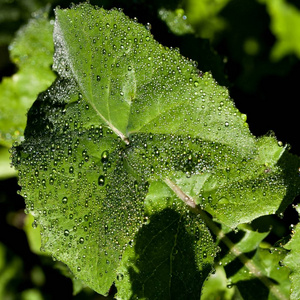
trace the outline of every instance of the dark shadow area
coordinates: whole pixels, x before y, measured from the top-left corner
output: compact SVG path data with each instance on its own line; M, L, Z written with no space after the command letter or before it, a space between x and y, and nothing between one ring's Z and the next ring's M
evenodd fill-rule
M131 299L143 298L148 299L170 299L174 300L178 299L199 299L200 297L202 284L210 271L210 267L204 263L201 272L195 263L195 255L194 251L195 237L188 234L182 221L180 214L170 209L166 209L161 212L151 216L149 225L143 226L137 236L135 249L138 259L135 263L138 270L138 273L132 268L129 270L132 283L132 288L133 294Z
M291 152L300 155L300 144L294 130L298 127L298 102L295 97L298 93L298 81L300 69L300 61L295 55L288 55L277 61L272 60L270 57L276 38L272 33L270 29L270 18L265 5L253 0L246 0L244 1L234 0L229 2L219 15L226 20L227 26L216 38L213 43L213 48L222 56L227 58L226 68L225 69L230 84L230 94L240 111L248 115L247 121L253 134L259 136L266 134L270 130L274 131L278 139L284 143L288 143L292 145ZM249 41L254 42L257 46L257 53L247 53L246 46ZM299 1L290 0L294 4Z
M241 230L240 230L237 232L232 231L227 234L226 233L226 237L230 240L235 244L242 240L245 235L245 232ZM225 245L221 239L220 244L220 252L218 253L219 259L221 259L225 257L229 252L230 251L228 247L227 248L226 243Z
M16 72L16 68L14 64L10 62L8 47L5 45L0 45L0 83L3 77L8 77L12 75Z
M10 293L17 299L21 299L20 294L24 291L30 289L39 289L45 297L44 300L53 299L73 299L72 294L72 283L70 279L62 275L59 270L54 268L54 263L51 257L43 256L39 256L31 252L28 243L26 235L23 229L25 216L24 211L25 206L23 198L16 193L19 188L17 184L17 179L14 178L6 180L0 180L0 239L2 246L4 244L5 266L14 266L16 276L4 286L6 293ZM37 282L42 279L33 280L32 275L34 269L38 266L42 268L42 272L45 276L44 282L40 286Z
M263 300L268 299L269 293L269 289L258 279L252 279L254 280L240 281L236 284L236 285L238 289L244 300Z
M298 9L300 10L300 2L297 0L287 0L285 1L289 3Z
M66 104L56 95L57 90L55 90L56 85L62 85L62 90L67 91L71 85L68 80L62 80L59 78L57 78L48 90L39 94L37 98L30 108L27 114L28 118L24 134L25 138L32 136L41 137L52 134L55 129L54 125L55 121L48 116L54 113L61 114Z
M236 274L240 269L244 267L244 265L239 258L240 257L237 257L229 263L224 267L227 277L228 278L229 278ZM251 260L254 255L255 255L256 251L256 250L246 253L242 253Z

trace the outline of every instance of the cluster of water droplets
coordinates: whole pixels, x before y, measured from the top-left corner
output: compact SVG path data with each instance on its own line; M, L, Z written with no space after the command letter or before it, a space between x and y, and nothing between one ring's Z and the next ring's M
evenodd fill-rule
M147 190L147 182L140 181L129 174L123 164L122 148L125 144L105 125L98 124L94 125L89 123L94 118L92 113L87 114L87 103L81 93L74 93L69 96L71 105L68 109L57 101L57 105L50 109L47 104L49 97L56 88L55 84L48 92L42 94L29 113L29 121L27 129L27 138L25 142L15 148L13 154L15 167L19 170L20 183L22 187L22 194L26 201L26 212L33 214L35 218L33 227L41 226L42 246L41 250L52 254L53 258L66 262L73 272L80 272L92 284L106 273L112 273L122 256L122 253L131 242L136 231L144 223L143 208L143 199ZM37 114L45 117L36 128L35 118ZM56 118L45 118L54 112Z

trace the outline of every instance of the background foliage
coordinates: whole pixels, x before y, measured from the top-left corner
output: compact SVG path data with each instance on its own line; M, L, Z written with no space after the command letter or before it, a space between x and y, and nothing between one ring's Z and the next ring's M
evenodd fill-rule
M139 22L145 24L150 23L153 36L162 44L171 47L178 47L183 55L197 61L199 70L210 71L220 84L227 86L239 110L247 115L251 133L260 136L270 130L274 131L278 139L291 145L291 152L300 156L300 148L295 131L298 127L297 97L300 66L300 9L298 1L286 0L228 0L210 1L206 0L166 1L121 1L100 1L89 1L105 8L122 7L127 15L138 18ZM34 27L36 22L43 22L48 14L53 18L52 8L59 4L62 7L69 7L69 1L6 1L0 0L0 63L2 79L0 87L0 220L1 224L0 239L0 298L44 299L57 297L72 298L72 280L63 276L67 271L61 264L54 262L49 257L37 255L39 247L30 249L23 229L31 225L32 221L26 220L23 211L24 205L23 200L17 193L18 188L15 172L9 168L9 158L8 149L14 141L22 138L26 120L24 116L39 92L43 90L53 81L54 75L50 69L52 53L51 45L43 44L43 36L51 33L51 22L48 30L36 37L33 31L27 55L20 56L17 46L21 39L24 31ZM274 215L259 219L256 223L268 228L272 224L272 230L264 241L273 244L290 233L290 225L298 222L298 215L290 206L284 215L278 216ZM221 280L220 289L224 299L232 299L233 291ZM101 297L86 289L75 296L77 299L90 297L96 299ZM42 77L45 82L35 88L34 81ZM223 277L222 270L217 268L218 280ZM80 283L73 279L75 289L80 289ZM258 253L256 258L263 257L265 253ZM239 274L235 274L234 282ZM210 298L209 292L205 297Z

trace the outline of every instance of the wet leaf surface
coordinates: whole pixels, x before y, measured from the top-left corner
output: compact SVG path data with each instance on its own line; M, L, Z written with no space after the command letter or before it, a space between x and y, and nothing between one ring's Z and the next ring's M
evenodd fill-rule
M181 292L198 298L201 285L211 269L217 250L209 231L199 216L190 211L184 202L186 197L231 228L262 215L276 212L288 190L284 173L278 163L285 150L272 136L256 139L249 131L245 116L237 110L226 89L218 85L210 74L202 74L193 62L181 56L178 51L166 48L156 42L147 29L117 10L108 11L85 4L65 10L57 9L54 31L55 54L53 65L59 76L49 89L40 95L29 111L24 143L13 148L13 164L18 171L27 210L41 227L42 249L68 265L76 277L99 293L106 294L114 281L121 299L140 297L175 299Z

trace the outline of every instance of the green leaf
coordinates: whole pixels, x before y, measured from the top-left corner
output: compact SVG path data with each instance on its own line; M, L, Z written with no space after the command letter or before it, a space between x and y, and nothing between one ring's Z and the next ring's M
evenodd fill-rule
M16 37L10 46L10 51L11 59L19 68L18 72L11 77L3 79L0 85L0 144L10 147L14 141L20 141L24 138L23 136L26 123L26 113L36 98L38 93L46 89L53 81L55 76L50 67L52 63L53 49L53 42L52 38L53 24L50 23L46 12L40 12L35 18L30 20L28 24L19 30ZM36 33L39 32L38 39Z
M85 3L66 10L57 9L54 31L55 52L53 65L59 76L47 91L40 94L28 113L25 141L13 148L13 164L18 170L27 212L32 214L41 229L42 249L68 265L74 275L99 293L106 294L114 281L121 299L136 297L156 298L187 294L199 299L201 286L212 266L216 250L211 236L199 214L199 207L208 211L214 217L231 227L277 210L289 188L278 162L285 151L272 136L255 139L249 131L245 116L236 109L225 88L219 86L210 74L203 74L196 68L195 63L182 57L178 51L163 47L154 40L149 31L117 10L107 11ZM185 285L188 277L190 285Z
M114 271L118 265L123 249L139 226L141 212L140 189L141 184L129 175L127 176L118 156L118 141L109 129L91 128L87 130L80 129L68 131L48 140L40 138L35 141L39 151L41 160L35 163L34 167L35 171L31 180L27 180L30 176L24 169L20 175L23 179L22 186L28 186L28 200L26 204L29 211L34 215L36 223L41 225L42 249L52 254L55 258L68 264L69 268L89 286L101 293L106 293L115 279L116 275ZM30 145L24 145L22 156L25 162L26 155L30 159ZM32 184L40 187L34 191L29 191ZM39 202L33 201L38 198Z
M23 228L26 234L29 246L31 251L36 254L40 255L43 254L40 249L41 249L41 242L40 229L37 225L35 221L33 216L30 214L28 214L25 219L24 228Z
M246 224L242 224L238 226L234 232L230 231L226 234L230 236L230 240L234 242L235 247L237 247L241 253L246 253L254 251L259 247L261 242L269 235L269 231L264 232L256 231L253 230L250 225ZM222 259L222 264L226 265L236 258L233 254L234 253L230 253L230 249L229 248L229 253L225 256Z
M21 300L43 300L43 297L41 293L38 289L28 289L24 291L21 294Z
M295 225L297 226L293 226L292 234L292 238L291 239L284 247L286 249L290 250L290 251L284 259L283 262L291 271L290 277L291 283L291 293L290 298L291 300L295 300L300 298L300 283L299 285L300 279L300 259L299 261L300 253L300 239L299 224ZM296 206L296 208L299 214L300 214L300 210L299 206Z
M20 258L12 253L6 248L4 244L0 243L0 275L1 273L0 282L0 296L3 300L4 299L12 297L13 293L11 289L11 284L14 279L15 281L23 266Z
M275 249L270 251L269 249L259 248L251 258L252 263L256 265L261 271L261 277L270 278L275 285L272 293L270 286L269 288L263 285L263 281L252 275L247 268L243 267L229 279L231 284L237 286L244 299L267 299L271 300L282 299L289 299L290 291L290 286L289 275L290 271L288 267L281 264L287 252L283 249ZM249 292L249 288L253 290L253 292ZM228 266L229 269L234 266Z
M163 8L161 8L158 13L160 18L164 21L172 32L177 35L181 35L185 34L194 33L194 31L190 24L188 23L187 18L185 14L183 9L177 9L174 11Z
M0 146L0 180L3 179L5 179L16 176L17 173L16 172L11 166L10 155L9 151L7 147Z
M286 255L286 251L282 248L268 249L262 247L262 242L269 232L263 232L255 231L248 225L243 224L238 227L238 231L234 233L232 232L227 233L227 237L233 242L232 248L229 248L228 253L224 252L221 262L227 275L227 286L237 288L244 299L273 299L289 299L289 294L290 282L288 277L290 272L288 268L283 265L282 261ZM239 259L241 255L243 258Z
M132 146L128 152L128 163L137 174L144 174L155 178L159 177L164 179L168 177L171 182L185 194L219 221L233 228L239 224L249 222L260 216L275 213L283 199L287 194L287 179L291 178L291 174L298 174L295 165L291 172L286 174L282 172L282 168L278 163L286 149L281 147L273 137L267 136L256 140L256 149L251 147L237 150L221 143L211 142L195 138L170 135L157 135L151 134L151 139L145 135L131 135ZM299 188L299 180L296 178L289 183L296 182ZM254 150L249 154L244 154L249 148Z
M222 10L227 5L230 0L220 0L216 1L206 0L199 1L195 0L186 0L184 4L185 4L185 11L187 19L194 29L198 36L212 40L217 33L225 29L227 24L223 18L219 14Z
M271 56L274 60L278 60L287 55L292 54L297 55L300 59L300 45L299 41L300 33L300 12L298 8L284 0L260 0L260 2L265 3L271 19L271 29L277 40L272 50Z
M201 300L213 300L218 299L227 300L238 299L235 294L235 289L232 289L231 286L227 287L227 279L226 274L223 267L221 266L216 266L214 272L211 273L208 278L205 282L203 288L201 298Z

